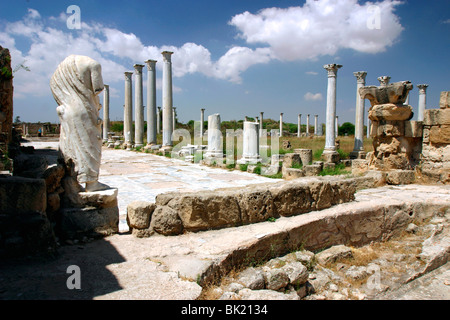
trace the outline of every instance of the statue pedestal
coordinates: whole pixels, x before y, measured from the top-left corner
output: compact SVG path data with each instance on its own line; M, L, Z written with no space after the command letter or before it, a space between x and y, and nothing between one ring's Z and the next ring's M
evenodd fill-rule
M65 188L64 203L61 212L60 232L62 237L70 239L79 238L86 236L91 237L100 237L113 234L119 232L119 213L117 197L118 193L118 189L112 188L100 191L88 192L74 192L70 193L72 188L68 187L67 178L64 184Z

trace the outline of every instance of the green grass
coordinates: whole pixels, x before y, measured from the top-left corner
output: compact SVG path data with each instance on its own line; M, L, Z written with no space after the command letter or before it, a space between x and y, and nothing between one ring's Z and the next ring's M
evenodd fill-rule
M337 164L334 169L329 169L327 168L321 171L320 176L333 175L341 175L350 173L350 171L346 168L344 164Z
M247 171L248 165L249 164L240 164L239 167L240 170L243 171Z

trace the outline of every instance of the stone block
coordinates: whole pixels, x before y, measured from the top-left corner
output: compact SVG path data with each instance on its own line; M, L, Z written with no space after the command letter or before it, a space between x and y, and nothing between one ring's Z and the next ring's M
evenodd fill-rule
M204 191L206 192L189 193L181 194L172 199L168 202L168 206L177 211L183 223L184 229L188 231L196 231L214 229L221 227L229 227L242 224L239 205L235 193L224 191ZM156 202L158 205L158 196Z
M61 230L61 234L63 238L79 238L85 236L106 236L119 232L118 224L119 226L119 212L118 207L114 207L101 209L92 207L87 207L85 208L68 208L61 210L61 220L60 224Z
M324 265L331 263L333 263L346 258L350 258L353 256L352 252L350 248L344 245L337 245L316 254L316 258L319 264Z
M323 170L334 170L336 166L336 164L331 162L326 162L325 164L324 162Z
M271 186L270 191L272 194L274 204L276 208L278 214L282 216L291 216L311 211L311 204L313 200L311 196L309 188L307 184L302 182L293 182L288 184L282 184Z
M369 161L364 159L354 159L356 160L352 160L352 175L360 175L368 171L368 167Z
M386 181L388 184L395 185L401 185L410 184L414 183L415 179L415 172L412 170L393 170L387 172Z
M423 133L423 122L421 121L405 121L404 123L405 137L419 138L422 137Z
M141 201L135 201L128 204L127 209L127 223L130 228L135 229L133 228L140 229L147 229L150 225L150 220L154 210L155 210L156 206L154 203L152 203Z
M275 216L275 210L274 203L272 195L268 189L264 188L247 188L242 190L235 196L237 197L241 214L242 223L247 224L265 221L270 218Z
M404 136L405 134L405 121L381 121L378 123L377 130L377 136Z
M90 206L98 208L106 208L117 207L117 201L118 189L114 188L104 190L91 192L79 192L78 195L82 207L90 207Z
M0 213L5 214L19 214L29 212L36 212L45 213L47 206L47 197L45 179L36 179L11 176L4 178L0 178Z
M372 138L376 136L377 136L378 132L378 128L379 122L377 121L372 121L370 126L370 130L369 134Z
M313 154L311 149L295 149L294 152L299 154L301 159L301 164L302 162L303 166L312 164Z
M177 235L183 233L183 223L180 218L176 211L169 207L156 207L151 218L150 229L151 230L160 234L168 236Z
M438 126L433 126L430 128L429 135L429 141L434 144L450 144L450 125L442 125ZM446 110L450 110L450 109L446 109Z
M285 154L283 161L283 167L290 168L291 168L294 166L300 166L301 162L302 164L301 160L300 155L295 153L287 153L289 154Z
M443 109L450 108L450 91L442 91L440 95L440 108Z
M324 151L321 157L324 162L329 162L338 163L340 159L339 153L335 151Z
M322 170L322 167L319 165L306 165L308 166L304 166L305 177L306 176L318 176ZM325 164L324 165L325 167Z
M425 110L423 124L427 126L444 125L450 125L450 108L445 108L447 109L429 109Z
M306 176L303 170L304 169L288 168L284 168L284 166L282 171L283 175L283 178L287 180L297 179L298 178Z
M369 119L373 121L377 121L386 120L393 121L397 120L399 121L406 120L410 120L413 116L412 107L407 105L399 104L394 104L391 103L387 104L382 104L373 106L369 110Z

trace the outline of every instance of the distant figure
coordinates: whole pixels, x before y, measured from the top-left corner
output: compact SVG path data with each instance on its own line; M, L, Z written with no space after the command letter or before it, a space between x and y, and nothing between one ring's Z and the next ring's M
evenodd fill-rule
M40 127L38 130L38 137L41 137L42 135L42 131Z
M59 146L61 152L67 165L74 165L74 171L77 175L77 182L86 184L86 192L102 190L110 188L98 182L102 146L101 131L101 120L99 116L100 105L98 95L104 88L100 63L86 56L70 55L58 66L51 79L50 85L54 98L58 105L57 112L61 122L61 128Z

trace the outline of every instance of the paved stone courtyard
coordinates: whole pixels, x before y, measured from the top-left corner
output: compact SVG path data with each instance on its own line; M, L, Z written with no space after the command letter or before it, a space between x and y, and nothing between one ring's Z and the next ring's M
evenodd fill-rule
M129 230L126 221L126 209L128 204L133 201L143 201L154 202L156 195L167 192L179 191L177 192L208 190L231 187L238 187L263 182L272 184L281 180L266 178L258 175L236 170L232 172L226 169L214 168L198 164L190 164L180 160L139 152L111 149L104 147L102 151L102 160L99 181L119 190L118 199L120 218L119 231L124 232ZM25 146L33 146L37 149L58 149L58 141L32 141L21 144Z

